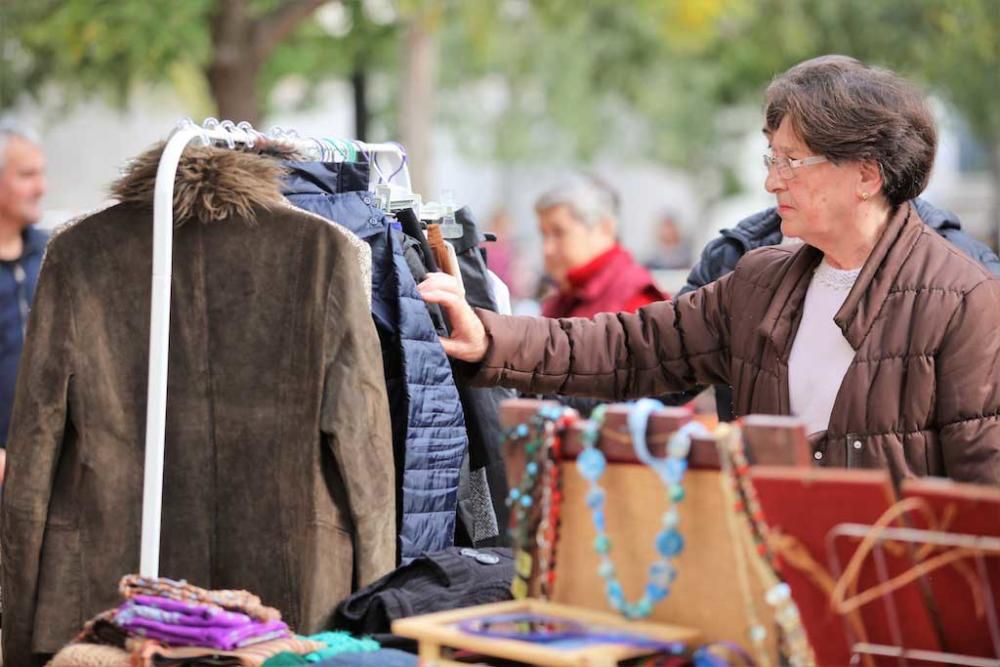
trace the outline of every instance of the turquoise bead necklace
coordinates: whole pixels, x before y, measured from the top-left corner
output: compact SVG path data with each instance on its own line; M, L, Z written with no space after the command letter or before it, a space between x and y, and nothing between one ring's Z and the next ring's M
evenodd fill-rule
M673 560L684 550L684 540L679 530L678 504L684 499L683 477L686 470L691 436L708 432L700 423L692 422L679 429L671 438L667 446L667 457L661 459L651 456L646 441L646 431L650 414L664 407L661 402L650 399L644 399L630 405L627 424L638 460L654 469L666 489L671 504L662 516L662 526L655 539L656 550L659 556L648 568L649 577L640 600L634 603L627 601L611 557L612 543L607 531L605 512L606 494L599 482L607 466L607 461L598 444L607 406L597 406L587 423L583 435L584 450L577 459L577 469L590 485L585 501L590 509L597 536L593 545L600 558L598 572L605 583L605 591L610 606L630 620L648 617L656 605L668 596L677 573Z

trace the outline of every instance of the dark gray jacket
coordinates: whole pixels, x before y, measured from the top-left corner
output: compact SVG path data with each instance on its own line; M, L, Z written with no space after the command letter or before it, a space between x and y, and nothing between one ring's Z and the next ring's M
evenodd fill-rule
M731 272L741 257L751 250L761 247L775 245L781 242L780 219L776 208L772 207L752 215L739 222L735 228L722 230L719 236L706 245L697 264L691 270L685 286L679 291L678 295L697 289ZM966 254L980 263L996 276L1000 277L1000 258L988 247L963 232L958 217L952 212L937 208L920 198L912 200L918 213L927 225Z

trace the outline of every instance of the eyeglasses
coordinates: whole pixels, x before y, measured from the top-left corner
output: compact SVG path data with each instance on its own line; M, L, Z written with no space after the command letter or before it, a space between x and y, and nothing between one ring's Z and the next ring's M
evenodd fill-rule
M790 180L796 177L795 169L802 167L828 162L828 158L824 156L811 156L796 160L792 160L786 157L779 157L765 152L763 156L763 164L768 171L775 166L780 177L785 180Z

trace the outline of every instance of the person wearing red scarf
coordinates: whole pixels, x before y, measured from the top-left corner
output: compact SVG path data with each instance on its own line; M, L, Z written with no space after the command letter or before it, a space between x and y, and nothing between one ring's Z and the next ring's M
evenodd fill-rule
M535 206L543 242L543 251L546 274L555 282L558 291L542 303L542 314L547 317L589 317L602 312L632 312L645 305L670 298L657 288L651 274L634 259L617 241L617 197L607 186L592 178L579 178L544 193L537 201Z

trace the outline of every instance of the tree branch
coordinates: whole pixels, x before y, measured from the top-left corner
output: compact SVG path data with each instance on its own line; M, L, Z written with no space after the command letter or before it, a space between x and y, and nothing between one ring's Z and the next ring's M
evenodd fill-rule
M246 14L246 0L223 0L217 5L217 10L211 18L210 26L214 53L214 65L232 66L238 63L244 56L243 47L246 42L244 36L248 28L248 18Z
M264 60L279 43L285 38L305 19L330 0L289 0L255 21L255 28L254 33L256 37L254 47L258 57Z

